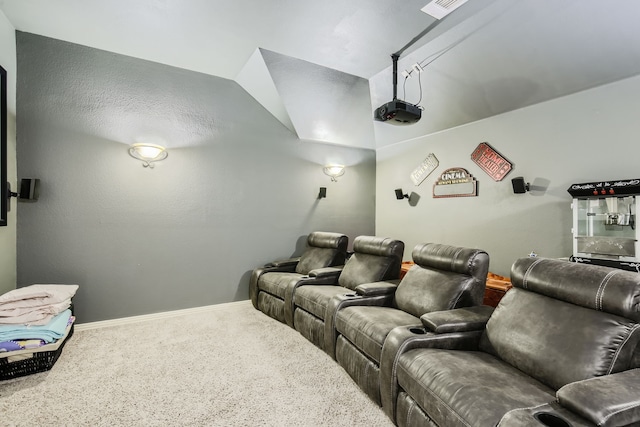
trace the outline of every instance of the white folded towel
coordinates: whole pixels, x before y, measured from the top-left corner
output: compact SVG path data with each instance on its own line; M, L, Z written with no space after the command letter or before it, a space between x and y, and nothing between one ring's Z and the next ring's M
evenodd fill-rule
M29 300L40 300L42 299L52 303L60 302L73 297L77 291L78 285L43 284L42 284L36 284L12 290L0 296L0 307L5 307L5 304L18 303L21 301L26 302Z
M71 299L68 299L62 302L29 308L18 308L7 310L0 310L0 324L17 324L40 325L45 325L55 316L67 309L71 306Z
M78 289L78 285L63 285L37 284L10 291L0 296L0 324L18 324L45 325L56 315L69 308L72 298Z

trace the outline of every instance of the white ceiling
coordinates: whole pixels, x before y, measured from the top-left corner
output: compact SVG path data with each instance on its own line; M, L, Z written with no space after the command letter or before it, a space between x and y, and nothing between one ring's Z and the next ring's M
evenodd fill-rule
M0 9L18 30L235 80L259 48L369 80L371 109L391 99L390 54L400 49L435 20L420 10L429 0L147 0L0 0ZM378 147L473 121L635 75L640 73L640 1L604 2L600 0L470 0L403 54L400 60L401 71L416 62L431 62L422 74L424 115L418 124L402 127L371 121ZM417 77L407 80L406 95L400 78L399 97L415 103L419 98Z
M368 79L390 64L389 54L397 50L434 20L419 9L426 4L426 0L322 0L28 0L0 0L0 7L16 29L127 55L227 78L234 79L255 50L259 47Z

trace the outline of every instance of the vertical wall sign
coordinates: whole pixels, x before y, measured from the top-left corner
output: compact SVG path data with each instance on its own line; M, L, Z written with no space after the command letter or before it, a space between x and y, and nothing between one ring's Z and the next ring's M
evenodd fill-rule
M460 197L477 196L477 180L465 169L457 167L445 170L440 176L433 186L433 198L456 197Z
M471 159L496 182L501 180L512 170L512 164L494 149L487 142L481 142L471 155Z
M438 160L433 153L430 153L420 165L412 172L410 176L415 186L420 185L426 178L429 175L437 168L439 164Z

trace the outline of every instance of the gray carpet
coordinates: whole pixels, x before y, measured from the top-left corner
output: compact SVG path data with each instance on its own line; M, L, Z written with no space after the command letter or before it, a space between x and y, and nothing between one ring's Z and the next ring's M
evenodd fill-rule
M369 400L339 365L295 331L258 311L248 302L226 305L212 311L126 325L79 331L70 339L53 369L47 372L0 382L0 423L4 426L36 426L53 425L76 426L392 426L381 409Z

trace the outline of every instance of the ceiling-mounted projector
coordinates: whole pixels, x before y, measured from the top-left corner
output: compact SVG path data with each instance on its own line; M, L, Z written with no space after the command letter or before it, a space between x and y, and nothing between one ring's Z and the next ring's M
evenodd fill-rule
M375 110L374 119L378 121L387 121L391 124L398 125L406 125L416 123L421 117L421 109L414 105L397 99L384 104Z
M374 120L386 122L396 125L407 125L415 123L421 119L421 108L416 105L408 103L397 98L397 63L401 52L391 54L393 65L393 100L384 104L376 109L374 113Z
M382 105L374 111L374 119L377 121L387 122L395 125L408 125L418 122L421 118L422 108L416 105L411 104L397 98L397 65L399 57L403 52L435 27L448 15L453 11L469 0L433 0L421 10L437 19L397 52L391 55L393 64L393 100Z

